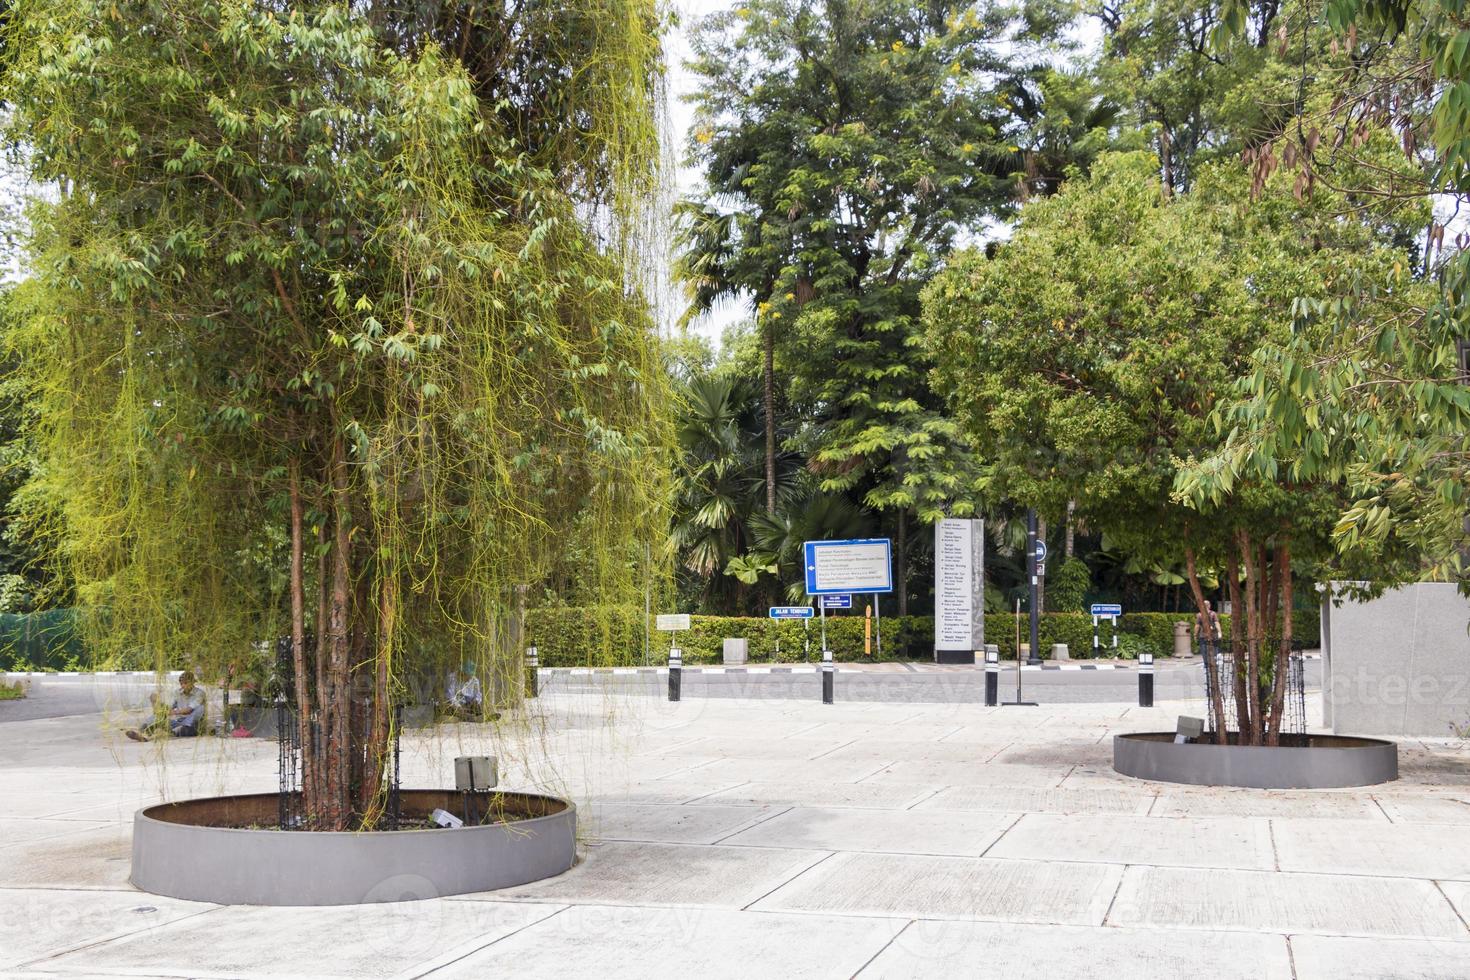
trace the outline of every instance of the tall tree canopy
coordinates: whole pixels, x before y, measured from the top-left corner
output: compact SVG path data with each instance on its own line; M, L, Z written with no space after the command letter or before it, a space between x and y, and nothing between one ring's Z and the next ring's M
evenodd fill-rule
M1016 193L1017 123L1008 93L1038 70L1034 32L1057 26L1048 7L895 0L760 0L702 21L695 33L696 114L692 156L704 168L704 196L684 208L687 248L681 271L693 288L696 310L726 295L754 302L765 349L765 400L771 405L777 367L802 420L789 444L804 451L828 491L854 491L872 508L894 511L902 538L905 513L931 520L949 510L968 512L977 475L975 458L927 386L925 356L916 343L919 290L961 233L1006 210ZM768 508L774 510L774 418L767 411Z
M666 525L655 489L664 460L663 373L638 284L626 271L657 160L654 118L660 69L656 11L641 0L578 0L549 10L466 3L271 4L245 0L21 0L10 26L10 139L25 147L32 174L60 191L33 209L29 262L45 293L39 314L12 335L39 406L40 481L62 506L69 559L89 618L92 649L115 660L151 660L181 649L205 668L220 667L265 638L291 635L310 823L329 830L371 824L379 811L391 705L412 673L471 663L484 676L515 665L505 641L513 587L542 575L574 527L607 590L626 581L625 540Z

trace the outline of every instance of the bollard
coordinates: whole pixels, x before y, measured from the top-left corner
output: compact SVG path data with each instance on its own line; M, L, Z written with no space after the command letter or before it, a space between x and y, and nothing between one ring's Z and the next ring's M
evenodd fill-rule
M539 661L537 647L532 646L527 649L525 661L526 675L526 697L531 698L539 697Z
M998 660L998 647L987 645L984 650L985 666L985 706L998 706L999 665Z
M682 651L677 648L671 648L669 653L668 668L668 700L674 702L681 701Z
M1138 703L1140 707L1152 707L1154 702L1154 677L1153 654L1149 652L1141 652L1138 657L1139 669L1139 684Z
M824 649L821 669L822 673L822 704L834 704L834 684L836 667L832 659L832 650Z

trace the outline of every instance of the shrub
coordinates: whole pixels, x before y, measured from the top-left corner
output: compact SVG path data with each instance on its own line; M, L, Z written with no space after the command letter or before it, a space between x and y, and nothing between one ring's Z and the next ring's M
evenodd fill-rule
M1045 609L1056 612L1085 612L1085 595L1091 583L1090 572L1085 563L1073 556L1062 561L1054 573L1047 577L1044 605Z

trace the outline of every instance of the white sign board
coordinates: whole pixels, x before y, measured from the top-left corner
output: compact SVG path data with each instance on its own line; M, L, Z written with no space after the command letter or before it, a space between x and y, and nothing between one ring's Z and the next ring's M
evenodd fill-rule
M975 651L984 649L983 592L983 521L968 519L944 519L935 524L935 650L940 651Z
M656 618L655 629L661 631L681 631L690 629L690 614L658 614Z
M879 593L892 591L891 548L889 539L855 539L834 541L809 541L804 544L806 571L806 591L808 595L847 593Z

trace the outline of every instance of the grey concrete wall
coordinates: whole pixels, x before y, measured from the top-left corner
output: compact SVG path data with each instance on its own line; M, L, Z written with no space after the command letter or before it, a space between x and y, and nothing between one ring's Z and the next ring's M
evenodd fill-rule
M1362 603L1344 599L1342 605L1323 610L1323 675L1324 721L1338 734L1452 736L1452 726L1470 724L1470 602L1452 583L1420 583L1389 591L1377 599ZM1331 592L1341 596L1343 586L1334 582Z

